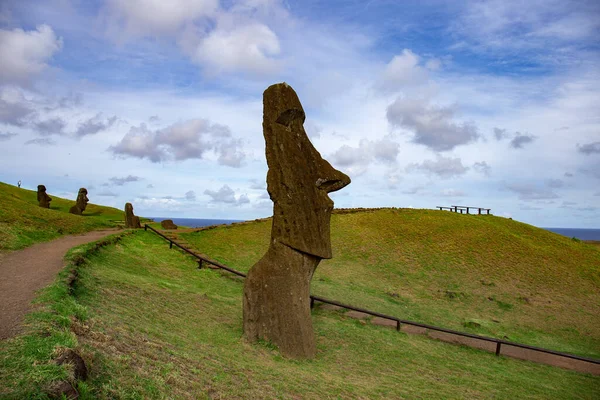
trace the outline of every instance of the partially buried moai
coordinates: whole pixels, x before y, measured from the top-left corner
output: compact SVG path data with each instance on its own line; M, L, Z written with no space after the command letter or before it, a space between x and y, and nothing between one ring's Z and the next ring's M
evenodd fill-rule
M350 183L350 178L330 165L311 144L303 127L305 112L294 89L285 83L269 86L263 95L263 132L266 144L266 157L268 166L267 187L271 199L274 203L270 246L265 254L249 271L244 285L243 308L243 327L245 337L250 341L264 339L278 346L282 354L296 358L313 358L316 352L316 346L310 312L310 284L313 274L321 259L332 258L330 238L330 216L333 209L333 202L327 194L342 188Z
M80 188L78 194L76 201L76 204L70 208L69 212L73 214L80 215L82 215L83 211L85 211L87 204L89 200L87 196L88 192L86 188Z
M52 199L46 192L46 187L43 185L38 185L37 188L37 200L39 204L39 206L44 208L48 208L50 207L50 203Z
M133 207L131 203L126 203L125 206L125 228L141 228L140 220L139 217L134 215L133 211Z

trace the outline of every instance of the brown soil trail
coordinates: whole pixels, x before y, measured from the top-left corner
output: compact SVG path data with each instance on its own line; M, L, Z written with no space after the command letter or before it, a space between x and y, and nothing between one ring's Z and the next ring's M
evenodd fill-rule
M69 249L76 246L98 240L119 230L111 230L93 231L82 234L65 236L50 242L37 244L22 250L0 255L0 340L14 336L19 332L24 315L32 309L31 302L35 296L35 292L53 282L57 274L64 266L64 256Z

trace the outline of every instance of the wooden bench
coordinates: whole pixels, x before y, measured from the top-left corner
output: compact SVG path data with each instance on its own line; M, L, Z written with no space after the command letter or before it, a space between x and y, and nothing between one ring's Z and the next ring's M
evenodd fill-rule
M455 212L463 214L463 213L470 214L470 209L478 210L478 215L482 215L484 211L488 215L490 215L491 208L476 207L468 206L456 206L454 205L449 207L439 206L435 206L440 210L448 210L452 212Z
M454 212L458 212L463 213L465 210L467 215L468 214L470 209L478 210L478 214L480 215L482 214L482 210L487 212L485 214L489 215L491 210L490 208L486 208L469 206L456 206L454 205L450 207L454 209Z

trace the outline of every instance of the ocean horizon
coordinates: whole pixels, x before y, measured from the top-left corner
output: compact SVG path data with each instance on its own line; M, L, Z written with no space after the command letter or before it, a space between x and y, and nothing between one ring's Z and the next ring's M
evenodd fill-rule
M216 219L188 218L166 217L147 217L156 222L160 222L167 219L173 220L171 221L178 226L183 226L192 228L196 228L208 226L225 224L229 224L237 222L243 222L243 220Z
M572 238L576 238L582 240L591 240L600 241L600 229L591 229L569 228L561 228L545 227L541 228L567 237Z

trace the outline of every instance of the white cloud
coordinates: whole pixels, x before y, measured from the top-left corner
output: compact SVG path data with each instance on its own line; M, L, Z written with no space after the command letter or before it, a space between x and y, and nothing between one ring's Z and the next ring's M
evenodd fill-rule
M448 189L443 189L440 194L441 196L446 197L463 197L466 195L463 191L455 189L450 188Z
M464 166L460 158L453 158L437 155L437 160L425 160L420 164L414 163L407 165L407 171L423 171L429 174L435 175L443 179L447 179L460 176L466 173L469 168Z
M118 186L122 186L127 183L140 181L144 179L137 176L129 175L127 177L123 177L121 178L117 177L113 177L108 180L114 185Z
M391 125L404 128L414 133L413 142L427 146L436 151L448 151L457 146L475 141L479 136L475 125L467 122L458 123L454 121L455 111L453 107L447 107L432 105L424 98L411 98L399 96L387 109L387 118Z
M577 144L577 150L581 153L588 155L595 154L593 153L600 154L600 141L595 142L582 145Z
M274 73L279 67L279 62L275 57L281 52L278 36L266 25L256 22L241 25L219 22L216 28L200 41L198 45L188 50L193 61L205 67L208 72L214 74L228 73L237 71L248 72L259 75Z
M109 190L105 190L94 194L98 196L109 197L115 197L119 196L118 194Z
M518 131L515 136L510 142L510 147L517 149L523 148L526 144L532 143L536 138L535 136L526 134L520 134Z
M234 190L227 185L223 185L218 191L208 190L208 189L203 192L211 198L211 202L218 203L224 203L232 205L239 205L246 204L250 202L248 196L244 194L236 197Z
M546 186L550 187L551 188L561 188L565 186L564 181L563 181L559 179L548 179L546 182Z
M502 129L495 127L494 126L493 132L494 130L494 135L496 139L497 140L501 140L506 138L509 136L506 131L506 129Z
M25 98L23 94L20 90L14 90L3 88L5 89L0 89L0 123L21 127L27 125L35 115L35 111L33 108ZM0 67L0 74L2 73Z
M178 161L190 159L202 159L207 151L211 151L217 154L219 164L235 167L240 167L245 157L244 153L241 149L241 141L234 139L228 127L216 124L211 124L207 119L195 119L170 125L166 128L152 131L143 122L139 127L133 126L117 145L108 147L116 155L146 158L153 162L167 161L173 159Z
M238 200L238 204L240 205L243 204L247 204L251 202L246 194L243 194L239 196Z
M179 211L183 209L186 205L181 201L171 198L158 198L154 197L148 198L142 198L138 197L135 202L134 207L141 211L144 210L155 210L152 212L162 212L166 211L168 212Z
M13 83L21 85L26 85L30 82L31 78L38 74L47 67L47 63L52 56L62 48L62 38L57 38L51 27L47 25L39 25L36 30L29 31L25 31L21 29L5 30L0 29L0 60L2 60L2 65L0 69L0 83Z
M31 145L50 146L54 146L58 143L57 142L51 138L35 138L37 139L32 139L25 142L24 144L27 145Z
M88 135L92 135L111 128L115 123L117 121L117 117L115 116L104 119L102 113L98 113L97 115L84 121L80 123L78 128L76 132L75 131L75 136L80 138Z
M348 145L343 145L334 153L329 158L332 164L341 167L347 167L350 175L357 176L365 172L370 163L377 162L391 164L395 162L400 150L400 145L387 136L379 140L372 141L364 139L360 141L358 147L352 147Z
M185 195L186 200L194 201L196 200L196 196L195 192L190 190L191 191L186 192Z
M33 125L38 134L45 136L54 135L54 134L58 135L62 135L65 133L64 130L67 124L63 119L59 118L53 118L45 120L36 122Z
M486 176L490 176L491 168L491 166L484 161L480 162L477 162L473 164L473 169L478 172L481 173Z
M218 0L171 0L167 1L159 0L107 0L105 12L105 19L108 25L108 34L117 40L123 40L122 35L133 36L156 36L175 33L184 25L192 22L197 19L214 15L218 7Z
M533 184L512 183L510 184L505 184L506 188L511 191L518 194L520 200L528 201L535 200L550 200L560 198L557 194L550 190L540 187Z
M0 141L6 141L11 139L13 137L18 135L15 133L9 132L5 132L7 133L0 133Z
M522 65L524 59L532 59L544 63L546 68L549 64L580 63L578 52L585 48L588 42L596 40L600 23L598 4L594 1L568 2L557 0L532 0L525 2L517 0L472 0L464 4L464 11L455 21L449 32L457 39L456 47L471 51L511 55L502 59L503 63L517 62Z
M380 85L383 90L388 91L394 91L423 84L428 80L428 74L426 69L419 65L420 61L420 57L408 49L404 49L400 55L394 56L384 71L382 81ZM431 68L440 67L439 63L431 62Z

